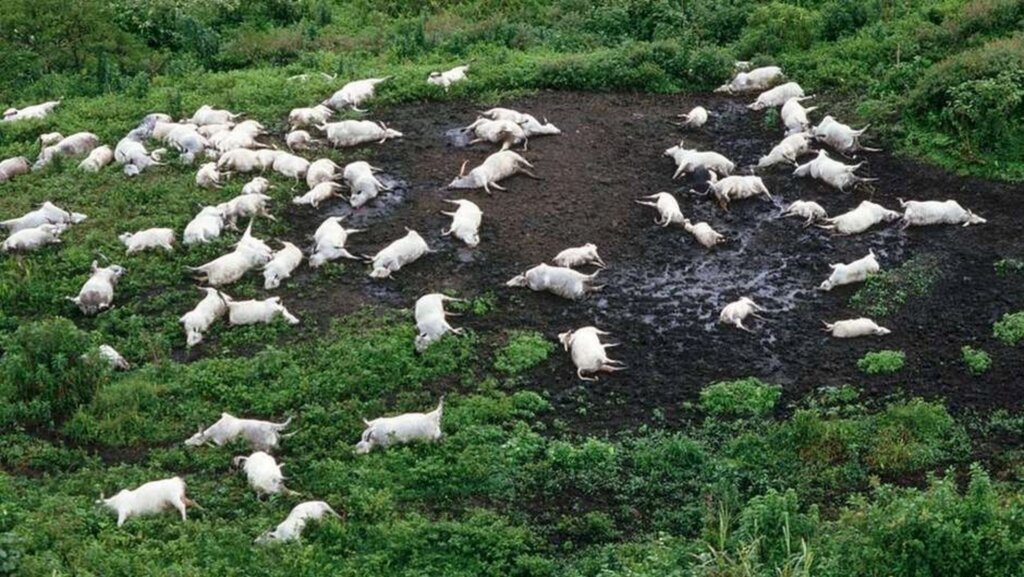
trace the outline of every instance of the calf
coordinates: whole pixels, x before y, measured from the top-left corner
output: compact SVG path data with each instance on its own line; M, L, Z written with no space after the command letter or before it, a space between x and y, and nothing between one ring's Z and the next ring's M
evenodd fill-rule
M377 447L386 448L393 445L406 444L416 441L424 441L431 442L439 440L442 436L441 421L443 415L444 397L442 396L436 408L428 413L407 413L391 417L381 417L368 421L364 419L366 427L361 436L361 440L355 447L355 454L367 454Z
M443 236L453 235L464 242L468 247L476 247L479 243L479 229L483 214L480 208L474 203L468 200L460 199L454 200L446 199L444 201L458 206L455 212L440 211L443 215L451 216L453 220L450 227L442 231Z
M292 435L282 435L281 431L287 428L292 419L289 417L285 422L281 423L250 419L241 419L225 412L217 422L204 430L200 427L199 431L184 442L186 446L196 447L206 444L212 444L216 446L223 446L240 438L246 441L253 450L271 452L277 448L281 439Z
M393 242L372 257L368 257L372 262L371 278L388 278L404 266L417 260L424 255L432 251L421 236L415 231L407 228L407 235Z
M833 337L838 338L851 338L874 335L881 336L887 335L891 333L889 329L877 325L873 320L866 318L858 318L856 319L843 320L832 323L823 322L825 331L830 332Z
M94 315L111 307L114 296L114 288L126 269L118 265L112 265L102 268L98 267L98 262L94 260L91 265L91 276L84 284L77 296L65 298L71 301L86 315Z
M912 226L920 226L942 224L961 224L965 227L974 224L987 223L986 219L976 215L971 211L965 209L954 200L938 201L906 201L898 199L904 211L903 218L903 229Z
M819 290L828 291L835 287L864 281L871 275L880 271L880 266L873 251L869 249L869 255L848 264L837 263L828 265L832 270L831 276L819 285Z
M513 287L526 287L535 291L546 291L561 297L574 300L579 300L585 297L590 293L598 291L604 287L595 285L594 281L599 271L590 275L586 275L566 267L553 267L546 264L540 264L519 275L507 281L506 286Z
M207 295L194 308L179 319L184 328L188 348L201 343L205 334L216 320L224 316L227 312L227 306L221 295L216 289L208 287L202 287L198 289Z
M199 507L196 503L186 496L186 483L179 477L170 478L146 483L132 490L124 489L111 498L104 498L102 493L96 503L101 504L116 512L118 517L117 526L122 526L129 517L147 515L157 513L173 508L179 512L183 521L187 520L186 507Z
M588 326L575 330L559 334L559 339L566 351L570 351L571 357L577 369L577 375L581 380L590 381L598 380L597 376L585 377L585 373L593 375L600 372L614 372L625 369L621 361L610 359L607 354L606 349L611 347L618 346L618 344L602 344L598 336L610 334L592 326Z
M173 244L175 240L175 233L173 229L167 228L152 228L132 233L128 232L120 234L118 238L126 247L126 254L131 255L149 249L154 249L161 248L169 252L173 251Z

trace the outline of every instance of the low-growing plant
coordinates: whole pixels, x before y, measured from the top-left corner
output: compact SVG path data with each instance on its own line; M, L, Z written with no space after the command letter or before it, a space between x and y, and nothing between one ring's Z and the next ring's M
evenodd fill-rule
M990 369L992 361L990 355L984 350L965 345L961 349L962 359L968 371L974 375L980 375L986 372Z
M898 311L911 296L922 296L928 294L940 275L938 264L934 257L920 256L912 258L896 269L886 270L870 276L863 285L850 299L850 305L855 309L874 317L888 316Z
M758 417L763 416L772 411L781 396L782 388L778 385L767 384L754 377L749 377L744 379L715 383L704 388L700 394L700 407L712 416L720 416L727 415L745 417Z
M905 363L905 355L904 351L890 350L867 352L857 363L859 369L869 375L888 374L894 373L902 369Z
M1002 342L1008 345L1013 346L1020 342L1024 337L1024 311L1020 311L1015 313L1005 313L1002 318L993 325L993 335Z
M542 334L532 331L514 331L504 346L496 352L494 363L494 368L503 373L514 375L521 373L543 362L555 348L554 344L547 340Z
M0 366L8 389L8 402L41 403L50 419L61 420L70 415L77 407L90 401L101 384L109 374L108 366L93 352L89 335L76 327L69 319L58 318L23 324L9 339Z
M1013 274L1024 274L1024 260L1013 258L1004 258L994 263L995 272L1000 276L1007 276Z

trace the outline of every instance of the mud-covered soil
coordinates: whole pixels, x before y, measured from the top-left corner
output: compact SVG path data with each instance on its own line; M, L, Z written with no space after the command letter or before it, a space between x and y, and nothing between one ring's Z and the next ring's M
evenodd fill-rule
M791 401L820 386L852 383L876 398L899 392L947 400L954 409L1020 408L1024 401L1024 354L993 339L991 326L1003 313L1024 309L1024 285L1020 276L997 277L992 263L1002 258L1023 255L1021 189L952 175L936 168L882 153L866 154L865 174L879 178L876 192L840 193L815 180L794 178L786 168L762 173L774 199L737 201L726 214L710 198L689 194L685 181L672 181L674 163L662 153L682 137L692 146L722 152L742 168L753 164L782 137L781 127L766 124L764 113L747 111L744 100L724 97L546 93L504 104L548 119L563 129L563 135L533 138L526 154L542 181L518 176L503 182L509 191L446 191L464 159L474 167L495 149L490 146L461 147L449 132L474 120L475 108L465 103L429 104L374 110L371 115L406 135L368 150L367 158L398 182L396 190L350 216L348 225L369 230L349 238L352 252L372 254L413 227L438 251L382 281L370 280L364 265L352 263L326 286L307 268L280 293L296 315L323 322L369 304L408 307L423 293L451 290L468 297L494 290L500 302L496 313L452 319L487 337L508 329L534 329L555 340L558 332L592 324L608 331L621 346L610 350L629 370L587 384L578 380L569 356L560 349L525 380L524 387L550 393L561 416L576 430L614 430L646 423L660 410L670 426L706 383L752 375L782 385ZM884 268L894 268L915 255L934 255L942 274L928 296L912 297L895 315L875 320L893 330L891 336L832 340L822 330L822 322L861 316L848 305L856 287L842 287L827 293L814 290L829 273L828 263L852 261L864 255L873 248ZM794 199L816 200L835 215L868 198L895 209L898 199L954 199L988 219L988 224L970 227L945 226L900 230L898 224L884 225L857 236L839 237L779 214ZM509 278L571 246L595 242L608 266L600 275L604 290L581 303L503 285ZM711 250L699 246L682 228L655 226L654 210L634 204L635 198L660 191L673 191L689 219L708 222L730 241ZM440 233L448 223L446 198L470 198L484 211L480 246L472 250ZM769 321L752 321L753 334L716 324L722 306L746 294L768 309ZM885 348L906 351L907 366L893 377L865 376L855 365L865 352ZM341 200L315 210L289 207L283 211L296 240L312 232L324 216L351 211ZM970 376L961 365L960 348L965 344L983 347L993 355L993 369L981 377ZM703 130L683 132L669 121L698 103L715 114Z

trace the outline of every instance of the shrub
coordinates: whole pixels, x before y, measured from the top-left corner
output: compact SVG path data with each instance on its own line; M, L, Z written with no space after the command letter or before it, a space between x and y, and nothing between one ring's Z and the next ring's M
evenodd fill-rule
M959 449L964 441L962 430L956 425L952 417L941 403L933 403L918 399L888 405L884 411L873 418L865 438L869 445L865 460L872 468L881 473L900 474L932 466L949 457L952 450Z
M902 351L888 350L883 350L866 353L862 358L858 360L857 365L860 370L870 375L885 374L889 374L897 372L904 366L905 360L905 355Z
M1020 311L1015 313L1008 313L1004 314L1001 320L996 322L993 326L993 332L994 336L1007 345L1013 346L1020 342L1024 337L1024 311Z
M767 384L754 377L739 380L715 383L704 388L700 395L700 404L702 409L714 416L727 415L756 417L765 415L773 409L781 395L782 386Z
M4 378L12 391L14 400L27 403L40 402L45 405L51 419L60 420L70 415L78 406L90 402L108 373L107 366L94 355L88 355L91 347L89 337L69 320L60 318L24 324L14 334L7 344L7 350L0 364Z
M850 299L850 305L855 309L875 317L891 315L899 310L910 296L922 296L928 293L941 274L934 259L930 257L913 257L898 268L880 272L870 276L863 285Z
M1013 274L1024 274L1024 261L1014 258L1005 258L995 262L994 267L998 276L1007 276Z
M820 15L805 8L777 2L773 2L755 9L748 20L747 25L739 39L738 44L740 53L748 56L760 54L777 54L790 50L806 50L818 38L821 27Z
M496 354L494 364L495 370L512 375L521 373L543 362L555 348L554 344L550 342L540 333L528 331L517 331L512 333L506 344Z
M986 351L965 345L961 348L962 359L969 372L974 375L979 375L988 371L991 366L991 359L989 355Z

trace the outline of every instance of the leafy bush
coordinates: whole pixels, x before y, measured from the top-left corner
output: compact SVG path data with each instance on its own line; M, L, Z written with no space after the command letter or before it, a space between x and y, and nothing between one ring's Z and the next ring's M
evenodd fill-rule
M873 469L882 473L900 474L934 465L949 457L955 451L963 450L967 444L962 431L942 404L916 399L889 405L884 411L873 418L866 440L869 444L865 460Z
M869 375L888 374L894 373L903 368L905 361L905 353L901 351L891 350L882 350L866 353L862 358L858 360L857 365L859 369Z
M899 310L910 296L922 296L928 294L940 275L937 262L931 257L922 256L910 259L896 269L885 270L868 277L864 284L850 299L850 305L857 310L875 317L883 317L893 314Z
M778 400L781 396L782 388L778 385L767 384L754 377L749 377L741 380L715 383L704 388L700 394L700 407L713 416L731 415L745 417L758 417L763 416L773 410Z
M1011 274L1024 274L1024 260L1013 258L1005 258L996 262L994 266L996 273L1000 276L1007 276Z
M1013 346L1020 342L1024 337L1024 310L1016 313L1005 313L1002 318L993 325L993 332L994 336L1007 345Z
M29 323L20 327L8 341L5 354L0 362L11 400L25 403L40 402L44 407L49 418L60 420L70 415L77 407L90 401L108 374L107 366L94 354L90 354L91 343L88 335L77 328L71 321L61 318Z
M739 51L742 55L749 56L764 54L776 54L793 50L806 50L820 35L821 23L819 13L799 6L777 2L772 2L756 8L751 15L744 30L737 43Z
M962 359L969 372L974 375L980 375L988 371L991 366L991 359L988 353L983 350L966 345L961 348Z
M540 333L529 331L517 331L512 333L507 342L496 354L494 362L495 369L506 374L515 375L523 372L543 362L555 348L554 344L549 341Z

